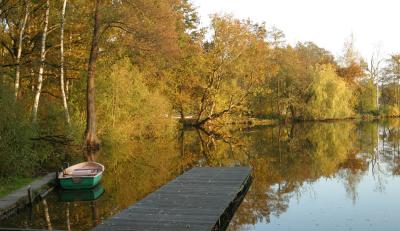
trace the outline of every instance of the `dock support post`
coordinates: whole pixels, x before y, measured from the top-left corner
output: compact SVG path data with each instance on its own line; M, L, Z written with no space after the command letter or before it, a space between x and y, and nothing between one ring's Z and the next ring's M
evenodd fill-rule
M29 205L32 205L33 201L32 190L31 185L29 185L27 190L28 192Z

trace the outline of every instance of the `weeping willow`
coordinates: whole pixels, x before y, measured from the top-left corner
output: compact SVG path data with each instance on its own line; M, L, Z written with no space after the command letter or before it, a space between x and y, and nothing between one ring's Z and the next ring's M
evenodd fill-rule
M311 96L307 106L307 116L311 119L329 119L348 118L354 116L353 105L354 98L352 90L345 84L347 83L338 77L333 66L329 65L321 65L315 67L311 74L312 78L312 82L309 89L310 96Z

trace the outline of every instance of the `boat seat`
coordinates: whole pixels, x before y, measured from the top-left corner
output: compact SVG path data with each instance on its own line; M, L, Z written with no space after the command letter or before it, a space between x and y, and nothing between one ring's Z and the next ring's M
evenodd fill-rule
M91 176L95 175L100 171L97 169L74 169L72 172L68 173L64 173L65 175L78 176Z

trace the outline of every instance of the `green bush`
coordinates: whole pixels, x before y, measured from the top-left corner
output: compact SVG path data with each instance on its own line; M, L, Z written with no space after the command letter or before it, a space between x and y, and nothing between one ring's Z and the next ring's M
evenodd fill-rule
M310 99L307 105L306 112L307 119L335 119L348 118L354 116L353 105L353 93L343 80L338 77L333 66L329 65L321 65L313 69L311 73L312 79L311 85L309 89Z
M375 85L372 80L362 83L360 83L360 88L359 93L357 99L357 104L356 109L358 113L363 114L376 114L377 109L376 100L376 89Z
M143 75L140 72L137 67L133 66L128 58L124 58L113 64L111 68L107 67L102 68L101 74L96 78L96 95L98 119L98 127L100 136L112 142L123 142L135 138L153 138L169 136L175 132L176 122L170 118L172 107L166 97L156 90L150 88L145 84Z
M51 151L48 146L39 144L31 139L38 136L37 129L33 126L30 120L30 113L27 113L26 106L28 103L21 100L15 101L13 92L4 86L0 86L0 113L0 178L16 176L28 176L34 174L41 162L45 160Z
M381 108L381 113L380 111L381 116L386 117L396 117L400 116L400 107L399 107L395 105L382 105Z

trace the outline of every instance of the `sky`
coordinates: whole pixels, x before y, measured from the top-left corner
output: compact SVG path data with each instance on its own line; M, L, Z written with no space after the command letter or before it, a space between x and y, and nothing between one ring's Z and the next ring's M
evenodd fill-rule
M267 29L275 26L284 32L288 43L294 45L298 42L311 41L315 43L319 46L331 51L333 55L338 56L342 54L344 42L353 34L356 47L364 58L368 59L375 51L379 50L383 59L387 55L400 52L400 0L192 0L192 2L199 12L202 26L209 26L209 14L222 13L233 14L236 18L245 19L249 18L255 22L266 22Z

